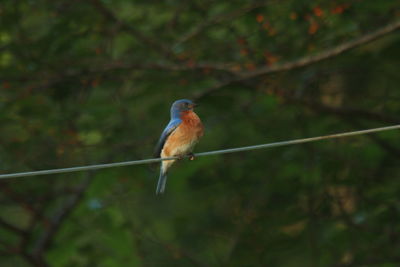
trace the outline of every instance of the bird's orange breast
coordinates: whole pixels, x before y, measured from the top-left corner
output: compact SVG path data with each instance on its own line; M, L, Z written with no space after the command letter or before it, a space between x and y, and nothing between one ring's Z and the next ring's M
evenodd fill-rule
M191 111L186 111L188 112L183 112L181 118L182 122L172 134L167 139L162 152L162 157L169 156L182 155L187 153L191 151L193 147L197 142L200 137L204 135L204 128L202 123L199 117L195 113Z
M192 136L197 139L204 135L204 128L202 123L200 119L197 115L197 114L192 111L183 112L183 113L181 117L182 122L183 130L187 132L187 134Z

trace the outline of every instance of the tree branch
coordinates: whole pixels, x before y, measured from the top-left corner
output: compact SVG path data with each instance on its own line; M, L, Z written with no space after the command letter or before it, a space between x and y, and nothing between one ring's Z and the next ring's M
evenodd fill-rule
M142 239L147 239L147 240L164 248L168 253L173 255L177 253L182 255L191 262L192 266L203 267L208 267L209 265L204 262L199 261L192 253L180 247L161 241L161 239L157 239L148 237L149 236L144 236L136 231L136 234L141 236Z
M370 121L376 121L394 124L400 124L400 119L385 114L353 108L339 107L334 107L311 101L294 97L284 95L283 97L290 102L297 104L304 105L312 109L320 112L324 112L335 115L344 119L350 122L358 128L363 128L364 126L355 121L354 118L362 119L366 119ZM368 139L369 138L377 144L383 149L395 156L400 158L400 149L397 148L375 135L367 135Z
M396 147L385 140L376 135L367 135L366 137L370 139L374 142L384 150L394 156L400 158L400 149ZM361 128L365 126L362 124L350 117L346 119L358 128Z
M77 187L76 191L64 204L58 211L50 220L49 226L47 228L37 240L33 247L33 250L31 254L34 258L40 258L43 253L49 246L53 240L53 238L56 234L62 225L73 210L79 203L83 196L93 177L94 172L90 172L81 184Z
M283 95L284 99L295 104L298 104L306 106L312 109L320 112L324 112L344 117L356 117L372 121L376 121L394 124L400 123L400 119L392 116L377 112L349 107L337 107L325 105L321 103L287 95Z
M162 52L167 58L171 58L175 59L175 56L170 49L166 46L161 43L163 42L158 42L147 36L141 32L130 25L124 22L117 17L99 0L88 0L106 19L112 22L122 29L132 34L136 38L141 41L145 44L151 47L158 52Z
M232 74L234 73L229 66L233 64L225 63L201 62L196 63L192 62L185 64L173 64L164 62L142 63L144 62L139 63L129 62L126 63L122 62L116 62L112 63L105 64L99 68L94 68L88 71L92 73L99 73L116 70L129 70L133 69L148 70L154 70L177 71L183 71L202 70L206 69L216 71L220 71L227 72Z
M28 233L23 229L19 228L13 225L8 223L2 219L0 217L0 226L6 229L19 235L25 235Z
M205 70L213 72L224 72L230 75L234 75L234 73L229 66L232 64L226 63L200 62L196 63L186 63L176 64L164 62L148 62L150 63L142 62L138 63L134 62L127 62L115 61L115 62L100 64L91 64L93 67L86 69L67 69L62 72L64 73L50 73L45 76L40 76L40 80L35 80L38 76L25 77L14 80L4 77L0 77L2 79L13 82L25 82L29 83L31 89L45 89L67 81L75 81L80 78L90 79L92 76L101 75L113 71L136 70L144 70L175 71L196 71Z
M397 30L400 29L400 21L396 21L377 30L350 41L338 45L332 48L325 50L314 55L305 56L298 59L281 63L277 63L270 66L261 67L253 71L250 71L239 73L234 78L216 83L213 87L207 89L195 95L194 99L200 99L224 87L232 84L246 81L264 75L291 70L307 66L342 54L350 50L373 41Z
M193 27L187 32L184 34L175 42L174 47L182 44L200 33L210 26L218 24L223 22L224 21L231 20L255 9L266 5L270 3L271 2L265 3L267 2L255 2L257 3L252 3L243 7L241 7L229 13L225 14L219 14L212 17L207 20L201 22Z
M32 266L39 267L47 267L49 266L46 262L42 255L34 256L26 252L21 252L21 254L25 260L31 264Z
M298 98L294 98L289 96L283 96L292 103L304 105L314 110L322 112L326 112L340 117L350 122L358 128L363 128L363 125L354 120L354 118L362 119L366 119L370 121L376 121L396 124L400 123L400 119L393 117L380 113L362 110L361 109L338 107L333 107L321 104L322 103L313 102ZM367 135L368 139L369 138L386 151L397 157L400 157L400 149L397 148L375 135Z

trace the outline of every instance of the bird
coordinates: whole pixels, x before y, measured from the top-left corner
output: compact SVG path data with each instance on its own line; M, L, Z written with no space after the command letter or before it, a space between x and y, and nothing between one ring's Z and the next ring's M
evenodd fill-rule
M193 111L196 104L188 99L181 99L175 101L172 105L170 111L170 121L163 131L156 146L155 152L155 156L161 158L178 156L180 159L188 155L190 160L195 159L192 151L195 145L204 134L204 127L198 115ZM156 190L156 195L164 193L167 179L167 172L176 160L165 160L161 162L160 172Z

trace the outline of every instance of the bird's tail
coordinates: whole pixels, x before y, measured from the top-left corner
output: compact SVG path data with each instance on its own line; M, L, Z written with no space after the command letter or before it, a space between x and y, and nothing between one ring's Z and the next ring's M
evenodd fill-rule
M160 174L157 186L156 193L157 195L160 194L164 193L167 179L167 173L165 169L161 167Z

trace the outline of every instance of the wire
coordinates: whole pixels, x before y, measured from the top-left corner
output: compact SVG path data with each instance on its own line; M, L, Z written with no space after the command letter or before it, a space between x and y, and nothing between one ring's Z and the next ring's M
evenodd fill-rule
M212 151L206 152L196 153L194 157L206 156L230 153L260 149L283 146L305 143L328 139L332 139L378 132L391 130L400 129L400 124L391 126L355 131L322 136L284 141L264 144L235 148ZM166 160L178 159L180 157L170 157L166 158L155 158L140 160L120 162L103 164L91 165L66 168L44 170L25 172L2 174L0 175L0 179L5 179L21 177L54 174L75 172L93 170L116 167L154 163Z

